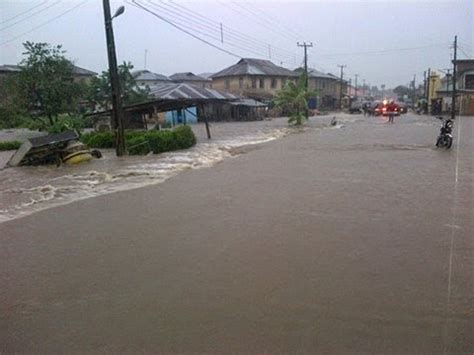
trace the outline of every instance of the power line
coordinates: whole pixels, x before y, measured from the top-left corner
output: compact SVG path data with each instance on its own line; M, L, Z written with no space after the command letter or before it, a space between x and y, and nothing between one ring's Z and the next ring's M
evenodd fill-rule
M286 32L280 29L279 25L273 23L266 18L261 16L257 14L249 8L243 5L243 3L239 3L234 1L230 2L235 6L238 6L252 15L259 21L263 21L264 22L260 22L263 26L272 31L277 32L281 35L285 36L289 39L293 41L298 39L298 37L293 37Z
M458 45L458 49L467 57L465 58L470 58L471 56L466 53L462 48L462 47Z
M447 43L441 43L439 44L426 46L414 47L398 48L379 50L372 51L350 52L342 53L322 54L319 56L324 57L339 56L350 55L356 55L375 54L388 53L392 52L403 51L417 50L429 48L438 47L447 45Z
M178 10L182 12L183 11L201 19L201 21L208 24L212 26L216 26L221 24L205 16L204 16L197 12L189 9L180 4L175 3L171 0L168 3L163 0L159 1L169 6L171 6ZM236 38L240 38L250 43L254 43L257 45L261 45L266 47L271 44L250 36L242 32L236 30L228 26L225 26L226 34L229 35L229 33ZM290 56L294 56L294 53L276 46L272 45L272 49L274 50L276 49L282 53L286 53L290 55Z
M213 35L208 32L203 32L207 29L218 33L220 32L217 28L213 28L202 24L197 22L192 19L185 19L189 22L185 24L179 24L181 27L211 38L218 42L222 39L217 35ZM234 43L230 41L225 42L231 46L239 49L253 54L262 57L266 57L266 52L256 49L254 45L249 46L248 44L239 45ZM174 11L167 9L160 5L156 4L149 0L147 1L151 4L151 6L158 10L163 11L167 11L166 15L168 20L176 24L178 21L182 21L182 18L177 18L176 15L181 15ZM193 22L199 29L190 25L189 21ZM204 31L200 30L204 28ZM286 62L286 56L285 59Z
M39 4L25 11L21 12L18 14L10 18L5 20L1 23L2 25L25 14L26 14L31 11L32 11L37 8L40 7L46 3L47 3L48 0L45 0Z
M208 41L197 36L192 33L161 16L152 11L140 4L135 0L131 0L134 6L135 6L142 9L142 10L147 12L176 28L181 31L206 44L218 50L238 58L242 58L242 57L232 52L218 46ZM131 4L131 3L127 1L127 3Z
M296 38L291 37L286 34L285 32L281 32L277 31L279 29L278 28L272 25L268 25L267 23L263 22L260 16L253 14L257 21L256 21L252 19L253 22L255 22L261 26L272 32L274 35L279 36L284 36L288 38L292 41L296 41ZM249 18L248 14L241 10L241 8L246 10L247 12L252 13L251 10L249 10L245 8L240 4L239 3L231 2L226 3L221 1L222 0L217 0L217 2L224 6L227 9L236 12L242 16Z
M50 5L33 13L27 17L19 20L13 23L2 28L0 28L0 31L10 28L31 18L38 14L43 12L56 5L60 3L61 1L59 0Z
M0 42L0 46L4 45L13 41L40 28L43 27L67 14L72 11L88 2L88 0L84 0L86 1L83 1L77 5L48 20L48 21L44 22L39 25L34 27L30 30L10 39L1 43Z
M260 9L253 3L247 3L247 5L252 7L269 20L272 24L273 25L280 26L285 30L292 33L296 37L303 37L300 33L295 31L292 29L287 27L283 24L277 19L272 18L268 13Z
M192 18L187 17L177 18L177 16L183 16L182 10L181 12L174 11L176 10L166 8L161 5L157 4L152 1L148 0L152 7L161 11L167 11L166 16L173 22L186 20L188 22L185 24L181 24L182 27L194 30L194 31L218 41L222 40L220 36L221 34L220 29L215 26L210 26L203 22L203 21ZM255 44L246 41L242 44L243 41L237 37L237 41L241 42L241 45L236 44L231 41L227 40L226 43L233 47L255 54L262 57L266 57L267 45L263 49L259 46L256 50ZM190 22L197 26L201 29L213 31L215 35L210 34L197 29L191 26ZM278 57L282 58L286 61L290 57L276 54ZM236 37L232 34L228 34L232 37Z

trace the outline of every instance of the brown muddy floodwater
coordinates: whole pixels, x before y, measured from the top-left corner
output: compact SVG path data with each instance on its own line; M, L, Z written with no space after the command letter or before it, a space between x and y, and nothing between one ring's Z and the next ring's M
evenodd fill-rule
M104 159L75 169L44 167L1 171L2 190L24 189L20 192L6 191L3 195L21 196L25 190L49 185L57 189L49 202L64 196L68 202L80 197L78 189L96 196L0 223L0 353L217 353L268 354L295 353L326 354L472 354L474 349L474 197L474 118L463 117L456 120L454 148L448 151L433 148L440 124L434 118L406 114L389 126L380 118L364 118L359 115L340 117L339 125L330 129L325 121L316 117L302 130L289 134L284 121L213 125L213 142L201 139L195 149L159 156L116 159L109 152ZM162 183L157 183L167 175L166 163L180 173ZM115 193L101 193L114 190L115 184L126 187ZM265 144L246 146L242 141ZM173 167L180 164L187 167L184 171ZM143 188L127 190L134 184Z

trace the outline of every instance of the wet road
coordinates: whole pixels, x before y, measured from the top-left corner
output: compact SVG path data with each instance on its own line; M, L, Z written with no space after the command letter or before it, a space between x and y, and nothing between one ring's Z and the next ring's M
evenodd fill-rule
M472 353L474 349L474 190L474 118L461 117L456 123L455 146L449 152L432 148L439 128L433 118L405 115L390 126L377 118L358 119L338 129L308 129L271 142L246 149L210 169L188 170L159 185L95 197L0 224L1 245L0 252L0 352L164 352L171 353L208 352L277 353Z

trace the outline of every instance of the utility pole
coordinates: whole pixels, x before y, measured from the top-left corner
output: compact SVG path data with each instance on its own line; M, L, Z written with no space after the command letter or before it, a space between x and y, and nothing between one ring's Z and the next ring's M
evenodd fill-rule
M269 58L271 61L271 46L269 43L268 48L269 54Z
M341 69L340 80L340 92L339 96L340 102L339 101L340 110L342 110L342 101L343 83L343 72L344 68L348 65L339 65L337 66Z
M413 95L412 100L413 104L415 103L416 99L416 74L414 74L412 85L413 85Z
M220 23L220 29L221 39L221 43L224 43L224 38L223 29L223 25L224 24Z
M147 52L148 52L146 48L145 50L144 65L144 69L146 69L147 65Z
M457 67L456 63L457 57L457 34L454 39L454 50L453 65L452 86L452 96L451 115L451 119L453 120L455 119L456 91L456 85Z
M427 83L426 78L426 71L424 71L423 75L424 79L423 84L423 98L426 98L426 81Z
M297 42L297 46L300 47L304 47L304 63L305 81L305 85L306 95L308 92L308 76L307 57L307 48L309 47L313 47L313 46L312 42L308 44L305 42L302 43L304 44L299 44L301 43ZM307 120L309 115L308 111L308 107L306 107L305 112L305 116Z
M355 98L357 102L358 92L358 85L357 80L359 75L357 74L355 74Z
M112 98L112 120L115 137L116 155L121 156L125 154L125 143L124 136L123 117L122 100L118 72L116 55L112 23L112 19L118 16L124 12L124 8L123 6L119 8L113 17L111 17L110 6L109 0L103 0L104 17L106 37L108 55L110 82L111 82Z
M430 88L431 72L431 68L428 68L427 77L427 83L426 88L427 92L426 96L428 113L430 112Z

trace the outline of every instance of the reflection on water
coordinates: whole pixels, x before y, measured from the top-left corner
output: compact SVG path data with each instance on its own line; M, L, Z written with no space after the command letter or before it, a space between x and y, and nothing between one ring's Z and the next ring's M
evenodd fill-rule
M11 168L0 170L0 222L20 217L46 208L117 191L131 189L162 182L184 170L209 167L224 159L234 155L233 150L242 146L267 142L283 136L289 132L285 119L277 119L270 121L239 123L228 123L212 124L211 129L213 140L205 139L205 129L201 124L193 127L199 143L191 149L155 155L116 158L113 150L103 150L103 159L93 161L76 166L46 166ZM12 152L1 152L0 164L4 165Z

